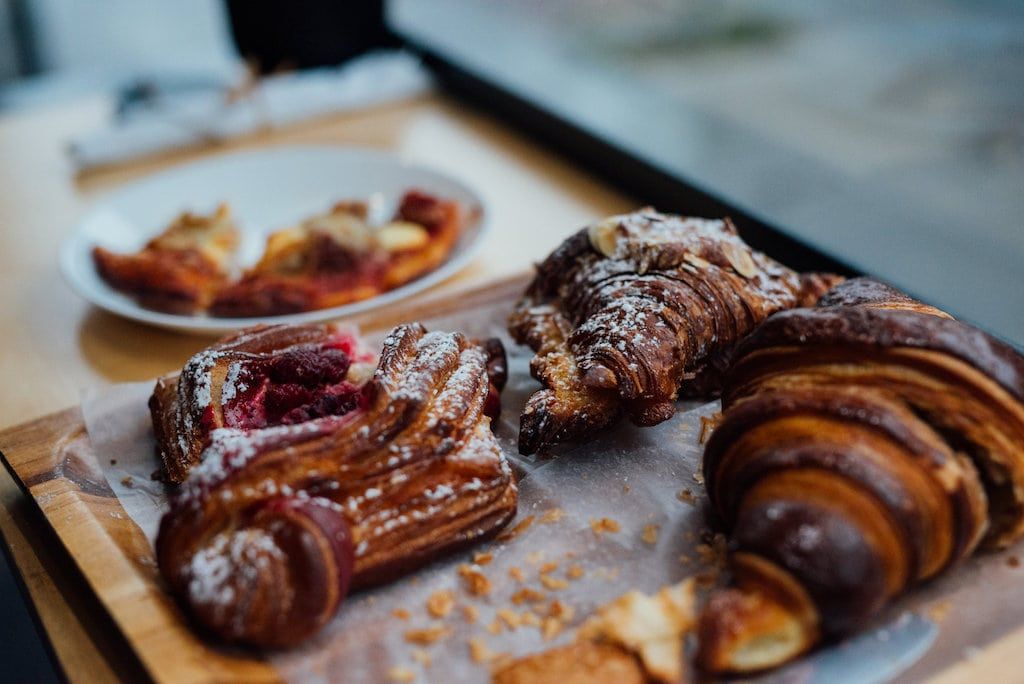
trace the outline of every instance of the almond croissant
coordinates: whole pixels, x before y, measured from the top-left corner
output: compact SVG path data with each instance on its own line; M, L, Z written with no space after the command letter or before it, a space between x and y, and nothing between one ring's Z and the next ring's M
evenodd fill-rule
M162 521L156 545L159 571L196 621L223 640L267 647L289 646L309 637L332 618L348 590L384 582L445 553L496 533L515 515L517 496L515 480L491 430L497 391L503 383L503 350L494 343L477 344L456 333L429 332L416 324L399 326L387 336L375 373L361 385L355 384L333 331L316 326L261 329L226 340L191 365L208 370L183 375L181 396L187 409L196 408L196 430L184 435L184 460L174 461L186 474ZM179 448L170 435L185 422L173 420L174 405L154 401L154 418L166 428L164 449ZM194 439L204 446L194 458L188 447Z
M712 596L701 617L699 661L709 672L745 672L778 665L813 647L821 639L840 636L861 627L910 586L934 576L970 555L980 545L1002 547L1024 536L1024 357L1006 344L873 280L856 279L837 286L814 307L783 312L771 317L738 348L722 392L724 416L706 446L703 468L710 503L731 535L733 586Z
M773 312L811 303L840 278L814 274L801 276L744 244L731 221L677 217L645 209L627 215L613 216L573 235L537 267L537 274L509 320L511 336L535 350L530 372L545 386L530 398L521 420L519 451L529 454L550 445L579 438L616 421L624 412L637 425L654 425L673 416L677 394L712 395L734 345Z

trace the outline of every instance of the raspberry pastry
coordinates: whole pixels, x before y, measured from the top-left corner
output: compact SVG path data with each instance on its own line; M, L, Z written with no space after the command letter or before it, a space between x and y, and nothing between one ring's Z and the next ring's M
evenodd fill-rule
M176 456L168 461L168 478L182 481L161 524L156 546L159 567L168 584L197 622L224 640L266 647L290 646L310 636L332 618L348 590L382 583L446 553L494 534L515 515L517 496L514 478L491 430L491 418L504 377L503 348L493 343L476 343L457 333L429 332L415 324L399 326L387 336L375 372L354 374L350 360L363 358L347 338L327 328L266 328L232 338L191 360L170 403L167 383L157 389L152 408L161 449ZM180 407L193 417L191 428L179 417Z
M457 203L443 200L412 190L404 196L393 219L382 226L371 226L367 219L367 205L361 202L345 202L335 205L329 213L309 219L296 227L276 232L269 237L263 257L240 281L222 290L210 309L215 315L233 317L276 315L332 307L368 298L406 283L440 266L451 252L460 234L464 217Z
M179 215L164 232L151 240L138 253L126 255L113 253L101 247L93 248L93 258L101 278L114 288L134 298L145 308L173 313L188 314L204 310L213 299L216 291L226 283L230 274L230 263L238 244L238 232L227 205L221 204L213 214L207 216L185 213Z
M545 387L530 398L521 420L520 451L530 454L543 447L578 438L615 422L624 413L637 425L654 425L673 416L677 395L713 395L734 345L773 312L813 302L841 277L813 274L802 276L745 245L730 221L678 217L644 209L631 214L610 217L573 235L538 266L536 276L510 318L511 336L536 351L530 369Z

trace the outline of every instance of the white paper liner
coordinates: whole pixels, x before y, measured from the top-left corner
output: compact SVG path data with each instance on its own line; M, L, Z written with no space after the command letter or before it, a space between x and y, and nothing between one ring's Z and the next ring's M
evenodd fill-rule
M703 486L699 481L701 419L718 411L718 402L683 405L672 420L647 430L624 424L550 460L519 456L515 443L519 413L528 395L538 387L528 374L529 351L512 344L504 330L505 311L475 311L427 322L428 329L461 330L472 336L501 336L509 353L510 380L503 394L503 414L496 434L519 477L519 514L513 524L532 514L535 523L513 540L484 542L470 551L447 557L387 586L350 596L333 622L324 631L295 650L272 654L271 661L287 681L386 681L389 668L402 666L417 674L417 681L487 681L489 666L471 661L467 639L478 636L491 651L521 655L571 641L573 628L596 607L633 588L648 592L710 569L708 554L696 552L706 534ZM877 627L756 680L760 681L843 682L887 681L918 663L911 672L927 672L971 653L975 644L984 644L1020 622L1015 611L1005 611L995 586L1019 591L1024 577L1007 562L1007 553L978 557L898 604ZM149 478L158 467L147 405L153 382L117 385L85 394L82 405L89 436L104 473L128 514L152 542L167 498L162 486ZM576 610L568 629L546 642L537 628L524 626L494 634L487 630L499 609L544 613L553 598ZM456 568L484 550L493 553L493 562L480 568L493 587L489 597L470 597L462 584ZM553 592L539 583L539 568L550 561L559 565L549 576L563 580L570 565L581 565L586 575ZM424 606L432 593L444 589L453 590L457 607L443 620L432 619ZM405 632L438 624L451 627L451 633L431 646L407 644ZM543 603L512 605L511 594L526 586L545 592ZM605 517L618 522L621 531L597 535L589 521ZM942 608L957 615L957 620L929 619L927 606ZM561 508L562 520L547 525L539 522L545 511ZM480 612L476 624L469 624L460 608L472 604ZM413 651L422 649L431 656L429 668L413 660ZM511 567L519 567L527 577L522 584L508 575ZM646 526L655 526L657 540L643 539ZM410 612L408 621L393 615L399 609ZM683 489L694 493L694 502L678 495ZM378 344L384 335L371 336L370 344Z

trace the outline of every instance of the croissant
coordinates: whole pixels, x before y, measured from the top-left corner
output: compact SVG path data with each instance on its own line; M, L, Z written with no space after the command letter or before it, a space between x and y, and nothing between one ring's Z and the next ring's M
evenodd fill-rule
M544 387L530 398L521 419L519 449L527 454L564 441L574 440L616 421L624 413L637 425L654 425L673 416L677 395L713 395L734 345L774 311L810 304L841 278L818 274L799 275L743 243L731 221L678 217L643 209L630 214L610 217L573 235L537 267L537 274L509 319L509 330L515 340L535 350L531 371Z
M184 213L178 216L165 231L148 242L139 252L132 254L118 254L98 246L93 249L92 256L100 277L112 287L136 299L146 308L173 313L189 314L205 308L228 279L231 259L238 245L238 232L227 205L222 204L209 216Z
M700 619L698 661L711 672L746 672L779 665L823 641L857 630L910 587L947 570L981 546L1002 547L1024 536L1024 358L1010 346L876 281L858 278L839 285L814 307L776 313L739 346L722 390L723 418L706 445L703 470L711 506L731 536L732 586L711 596Z
M494 399L504 380L504 351L494 342L478 344L457 333L429 332L417 324L399 326L387 336L375 372L362 386L344 379L345 338L328 328L262 328L225 341L185 368L209 367L204 384L183 372L180 386L189 410L202 408L203 431L210 421L225 425L198 438L202 453L173 462L187 474L162 520L156 544L159 569L171 589L198 623L223 640L265 647L292 646L316 632L336 613L347 591L388 581L442 554L494 534L516 514L516 482L491 430ZM296 400L297 386L314 389ZM247 398L240 404L230 403L235 395Z

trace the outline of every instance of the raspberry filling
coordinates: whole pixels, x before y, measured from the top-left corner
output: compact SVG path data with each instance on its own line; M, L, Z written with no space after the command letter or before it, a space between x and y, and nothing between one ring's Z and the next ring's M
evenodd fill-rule
M230 368L222 390L222 412L225 426L242 429L256 429L270 426L295 424L326 416L339 416L366 406L363 389L345 380L351 364L351 356L339 345L293 348L270 358L237 365Z

